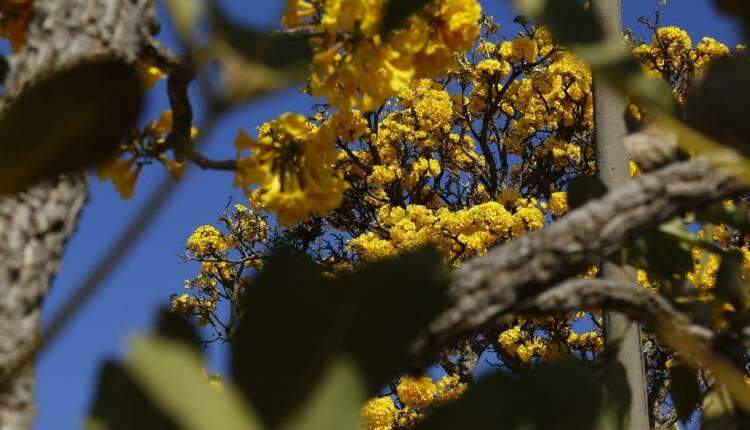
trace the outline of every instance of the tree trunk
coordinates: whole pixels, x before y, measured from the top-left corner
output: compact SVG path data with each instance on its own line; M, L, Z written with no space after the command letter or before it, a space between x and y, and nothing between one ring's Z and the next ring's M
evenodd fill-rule
M597 163L600 178L611 190L629 180L628 154L623 142L623 137L627 134L624 113L624 100L603 81L595 77L593 86ZM649 424L640 328L637 323L628 320L626 316L617 312L607 311L604 315L604 335L607 346L617 349L617 361L624 367L630 391L630 406L628 416L628 429L633 430L649 429ZM592 4L594 13L598 16L605 33L605 37L611 40L621 42L622 38L621 0L594 0ZM636 289L637 284L632 270L606 261L601 267L601 276L608 279L630 281ZM613 400L625 398L628 393L616 393L623 388L614 383L610 388Z
M58 269L66 242L75 230L78 217L87 197L85 174L64 175L56 180L37 185L17 195L0 198L0 368L4 369L16 359L16 354L38 338L41 304ZM24 49L10 58L10 70L6 80L2 103L5 107L26 88L48 74L100 56L114 56L133 62L138 58L155 26L154 0L37 0ZM0 430L31 429L35 412L33 367L31 363L26 369L18 373L0 389Z

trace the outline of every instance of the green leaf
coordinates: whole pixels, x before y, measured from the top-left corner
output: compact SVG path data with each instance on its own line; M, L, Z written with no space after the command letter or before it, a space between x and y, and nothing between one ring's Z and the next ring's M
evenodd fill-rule
M703 412L701 422L701 430L735 430L739 428L737 421L737 412L733 401L727 389L722 385L716 384L708 394L704 397L702 408Z
M750 214L747 207L743 205L728 207L721 204L715 204L694 213L696 220L715 224L724 224L738 229L744 232L750 233Z
M732 304L738 309L744 309L746 300L745 291L742 281L743 254L738 251L731 251L722 255L716 278L715 295L717 298L728 302Z
M599 177L590 175L583 175L573 178L570 182L567 192L569 205L571 210L577 209L589 201L603 197L607 192L607 188L606 186Z
M178 426L162 412L158 410L133 379L128 371L121 365L107 360L100 370L92 410L85 426L85 430L177 430Z
M606 358L599 356L604 364L602 377L604 393L604 407L595 428L603 430L622 430L626 428L626 420L629 412L631 401L631 395L625 367L613 357ZM607 349L603 354L616 354L619 347Z
M157 333L162 336L170 339L183 342L188 346L192 348L196 351L200 351L202 344L201 339L195 327L185 315L175 313L170 311L169 309L163 308L159 313L157 325Z
M205 12L206 5L204 0L166 0L166 4L170 15L181 41L188 46L192 45L194 31L202 14Z
M418 11L434 0L388 0L386 6L384 17L382 23L382 34L387 34L403 25L406 20L414 13Z
M724 13L737 16L741 18L746 20L750 20L750 5L744 0L714 0L714 3L718 9Z
M675 218L658 227L648 230L640 235L631 239L622 250L622 259L621 263L628 264L647 271L650 277L667 281L672 281L676 277L683 276L692 269L693 265L692 255L690 251L691 246L696 246L699 242L695 235L689 232L681 219Z
M142 106L143 95L139 79L133 67L115 59L102 59L84 63L53 74L22 92L0 115L0 194L17 192L39 181L92 166L110 157L130 129L134 126Z
M702 399L702 395L696 371L690 366L686 364L676 364L669 369L671 379L670 392L679 419L683 422L687 422L695 411Z
M446 306L447 289L450 284L450 276L438 252L432 248L427 248L387 261L375 264L352 276L339 280L351 298L353 312L350 330L344 340L344 350L353 355L367 377L370 389L375 390L381 389L393 377L403 371L408 362L408 348L418 335Z
M244 317L239 327L232 358L232 372L240 387L270 427L275 427L307 401L331 359L342 354L352 357L365 377L369 391L379 390L393 378L403 372L408 364L408 348L418 335L445 305L445 291L449 282L446 269L436 251L425 250L376 264L354 275L335 279L321 277L321 270L305 257L284 253L275 255L268 260L263 271L247 288L244 300Z
M246 287L243 309L244 315L238 329L232 356L232 375L240 388L270 428L275 427L306 401L324 372L326 365L333 356L346 328L346 321L337 316L345 305L340 290L322 279L320 269L306 257L282 251L269 258L259 276Z
M602 384L591 366L578 362L567 361L525 372L516 380L501 374L494 374L476 382L463 397L437 410L423 422L417 425L415 429L444 430L466 429L479 430L489 430L501 427L508 430L523 429L588 430L595 428L602 414Z
M585 10L581 2L576 0L523 0L517 2L520 10L536 18L549 27L558 40L562 41L566 44L591 44L599 42L603 37L603 32L600 24L590 10Z
M367 397L367 392L363 378L356 366L349 360L338 359L329 365L328 371L312 394L310 399L300 411L282 425L282 430L352 430L358 428L360 420L360 409Z
M303 32L276 32L270 33L262 31L253 27L241 24L224 14L219 7L212 3L210 11L213 25L216 35L225 41L235 50L246 58L275 69L298 69L300 76L307 71L307 67L312 57L312 51L309 41L309 35Z
M750 133L750 124L745 113L745 109L750 103L750 64L746 59L732 58L725 58L714 61L706 73L691 90L687 98L686 112L688 125L710 138L730 147L746 157L750 156L750 146L746 138Z
M135 341L127 365L134 378L155 404L185 430L253 430L262 428L255 416L236 391L233 385L225 382L221 391L211 387L203 373L203 363L199 356L189 347L183 343L157 337L143 337Z

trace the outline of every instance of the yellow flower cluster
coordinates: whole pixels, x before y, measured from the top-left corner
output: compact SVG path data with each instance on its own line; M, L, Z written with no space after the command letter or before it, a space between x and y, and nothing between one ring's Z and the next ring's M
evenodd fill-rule
M392 257L404 252L432 243L440 249L449 261L456 263L469 256L486 253L487 249L499 240L510 236L512 226L520 225L519 233L529 228L542 228L538 223L539 217L543 218L542 212L535 208L520 208L520 214L511 215L501 203L489 202L466 209L453 212L446 208L432 210L422 205L410 205L405 208L386 206L381 207L378 212L378 223L389 232L389 237L385 239L372 231L349 240L348 248L357 254L362 260L370 262Z
M581 151L580 147L572 143L562 141L556 138L549 138L545 143L543 147L546 151L551 154L557 165L566 165L570 163L578 164L581 160Z
M238 152L238 168L235 178L235 185L241 187L249 194L251 185L258 184L262 207L272 211L278 215L279 223L283 225L292 225L306 220L313 214L324 215L339 206L347 184L333 168L338 157L334 145L335 136L332 128L327 122L318 127L299 114L285 113L275 120L266 123L258 127L258 140L252 139L245 131L240 132L235 142ZM243 157L248 149L252 153L247 157Z
M519 359L523 363L530 364L534 358L538 358L544 362L550 362L558 360L567 353L567 348L562 342L542 338L538 336L531 336L527 331L522 330L520 326L515 326L499 334L498 343L509 356Z
M387 99L409 85L410 81L415 78L436 76L455 65L454 54L469 50L479 33L479 22L482 10L477 0L437 0L409 18L406 24L389 35L380 35L385 4L385 0L331 0L324 2L312 2L301 0L290 0L281 24L289 28L303 28L321 36L311 39L314 55L309 87L312 95L327 97L330 104L342 110L356 106L365 111L374 110Z
M424 408L432 403L437 393L437 387L429 376L413 377L406 376L401 378L397 386L397 394L399 399L405 406L413 408Z
M591 331L592 332L581 333L581 334L573 332L570 333L567 339L567 343L570 347L585 351L589 351L599 353L603 351L604 347L604 340L601 334Z
M550 208L552 213L556 215L561 215L568 211L569 209L567 196L567 192L562 191L560 192L555 192L551 194L549 201Z
M186 315L192 315L196 317L200 326L206 326L210 320L210 316L216 309L216 304L219 298L197 298L186 293L179 296L173 295L171 299L172 308L172 312L174 312Z
M511 41L505 41L498 45L497 52L501 58L509 62L518 63L524 62L529 63L533 63L539 54L539 47L536 39L528 37L524 35L519 35ZM548 37L548 34L545 33L540 35Z
M478 82L483 82L487 81L491 82L494 80L501 79L511 72L511 66L508 62L489 58L481 61L475 68L475 80Z
M633 52L640 61L643 69L647 75L657 79L679 82L674 88L674 96L679 103L684 104L685 96L691 80L705 71L710 63L714 60L731 55L727 46L711 38L703 38L698 45L694 46L691 38L686 31L673 26L659 28L655 31L650 44L641 44L633 48Z
M214 227L210 225L204 225L197 228L192 235L188 238L186 246L187 250L191 252L198 257L202 257L209 256L213 254L221 254L228 248L227 241L223 234Z
M397 408L392 397L388 396L374 398L367 401L361 409L362 425L362 430L389 430L397 428L408 428L422 420L432 408L457 398L467 389L466 383L461 382L459 375L447 375L436 383L428 376L414 377L405 376L400 379L396 387L396 396L403 407Z
M390 397L379 397L368 400L361 408L362 424L361 428L364 430L392 430L398 411L393 401Z
M333 130L334 134L338 137L349 143L356 141L362 136L369 133L370 129L367 121L359 111L355 109L340 110L330 117L328 121Z

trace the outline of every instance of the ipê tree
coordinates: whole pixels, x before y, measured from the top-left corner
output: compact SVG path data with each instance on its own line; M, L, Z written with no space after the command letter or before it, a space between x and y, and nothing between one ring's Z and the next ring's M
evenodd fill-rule
M499 34L496 20L480 16L475 4L463 2L460 17L445 24L460 31L462 46L442 45L439 41L456 39L424 24L417 15L383 42L368 19L378 19L380 5L360 6L356 20L334 8L301 2L289 8L283 20L287 28L325 35L315 40L312 75L303 91L327 98L328 104L316 105L309 114L291 112L257 127L257 137L241 130L235 142L238 150L236 184L246 188L249 202L224 211L218 227L200 226L188 240L185 258L201 263L199 276L184 283L188 292L172 296L173 310L196 317L201 325L211 327L209 341L233 342L236 326L242 315L242 290L252 287L252 274L263 267L265 256L281 245L311 257L333 277L430 245L437 246L448 265L456 267L496 245L544 228L569 212L567 190L572 179L596 173L592 76L588 65L555 41L547 28L519 19L517 36L507 39ZM397 378L383 394L363 406L364 428L410 428L434 407L461 394L471 383L481 356L488 352L507 373L569 357L594 361L604 349L601 314L582 312L520 318L483 328L445 349L434 359L446 376L437 381L427 376ZM707 37L695 46L684 31L643 20L653 39L646 41L622 39L640 60L645 71L672 84L676 100L683 107L686 91L714 59L733 56L729 48ZM649 418L653 426L674 425L679 417L668 399L670 353L649 334L642 353L648 365ZM706 297L715 281L716 259L712 271L696 258L685 274L689 280L703 272L701 297ZM438 2L422 13L443 24L441 12L454 2ZM641 287L657 290L657 284L643 268L637 272ZM633 102L627 109L631 124L642 124L644 114ZM348 43L334 35L343 30L370 37ZM625 122L625 104L607 117ZM582 322L590 321L594 327L581 333ZM638 174L638 166L630 160L630 175ZM596 276L593 265L582 277ZM607 182L610 187L621 185L621 181Z
M288 1L281 34L264 36L229 20L219 9L198 1L171 1L170 8L189 56L178 56L157 44L152 2L95 2L112 20L90 28L91 10L72 0L3 5L3 31L16 47L4 95L10 114L39 87L47 77L104 56L139 72L144 85L167 76L171 109L145 127L130 132L96 171L125 197L132 195L141 168L158 160L178 181L187 165L234 171L236 184L249 198L222 213L219 228L201 225L187 240L185 259L200 262L200 274L184 283L189 292L171 297L173 312L190 315L209 330L202 343L223 341L233 345L233 379L222 394L205 393L195 382L194 338L189 327L164 316L160 334L182 338L176 345L152 340L139 343L128 366L105 365L91 424L93 428L262 428L347 428L321 425L348 415L329 412L326 395L311 395L320 380L353 381L351 365L336 363L323 379L324 361L343 352L380 391L362 405L362 425L365 429L470 427L482 428L484 417L461 415L465 408L482 406L481 393L504 393L504 403L482 415L545 426L591 428L619 422L617 407L593 408L564 423L555 421L569 411L554 409L568 397L590 406L598 401L598 382L569 361L593 363L590 368L612 379L619 375L602 338L601 310L613 308L648 326L644 348L651 426L668 427L688 418L704 398L704 424L720 426L741 421L747 408L744 334L748 251L742 151L721 147L670 119L686 117L710 137L727 140L696 122L694 100L706 100L705 85L716 82L716 70L742 71L741 53L707 37L695 45L683 30L644 20L653 37L645 42L626 37L623 55L605 55L591 15L578 1L521 2L516 36L503 36L495 19L484 15L478 0L392 1ZM14 380L36 342L38 309L85 196L83 177L69 168L66 175L2 201L9 215L2 255L45 255L20 269L9 259L5 287L23 315L6 312L16 348L0 359L7 394L0 426L28 428L33 412L28 373ZM198 67L218 62L227 84L224 93L207 86L211 121L234 104L289 83L300 69L275 57L302 54L313 51L305 92L325 100L305 113L287 113L236 136L234 159L212 161L199 153L187 89ZM610 191L589 178L596 172L591 65L617 89L632 97L627 116L633 127L670 126L677 136L650 128L631 137L631 174L642 177ZM248 341L259 338L300 356L299 369L287 368L281 392L257 388L268 385L247 362L288 363L293 353L267 358ZM595 277L598 265L610 258L638 267L639 289ZM432 245L452 272L451 289L443 291L444 277L414 251ZM474 385L476 367L488 353L508 377ZM201 47L194 31L203 10L213 18L209 41ZM260 415L237 412L236 384ZM298 314L279 319L272 300L289 300ZM358 388L344 395L324 383L348 407L362 399ZM676 111L668 113L657 97L667 86ZM552 398L545 412L531 414L526 403ZM432 364L445 374L438 381L419 373ZM70 32L55 39L46 29L60 19L59 31ZM321 415L299 409L310 396ZM574 389L577 383L581 396L544 397ZM706 73L706 80L691 99L687 94ZM33 283L33 298L15 294ZM41 215L40 222L27 223L24 213ZM704 153L693 142L715 145Z

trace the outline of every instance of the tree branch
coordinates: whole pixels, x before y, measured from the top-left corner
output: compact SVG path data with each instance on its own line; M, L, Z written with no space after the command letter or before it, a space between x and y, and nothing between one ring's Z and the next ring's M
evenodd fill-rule
M490 251L487 255L472 259L456 270L451 294L452 306L434 320L424 336L414 344L415 357L427 362L441 350L510 314L516 305L539 295L555 285L582 272L592 265L598 264L623 247L628 239L675 216L736 194L744 189L740 183L723 174L715 172L703 161L688 161L673 164L635 179L597 200L593 201L570 213L544 230L526 235Z

